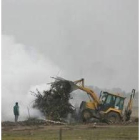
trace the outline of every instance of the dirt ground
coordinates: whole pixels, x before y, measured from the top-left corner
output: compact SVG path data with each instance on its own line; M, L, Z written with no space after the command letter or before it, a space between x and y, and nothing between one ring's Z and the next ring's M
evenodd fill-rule
M127 140L125 139L134 140L138 140L138 123L134 123L118 124L115 125L99 124L92 123L88 124L79 124L59 125L48 124L30 125L26 125L16 124L8 122L10 124L8 125L2 125L2 140L78 140L76 139L83 140Z

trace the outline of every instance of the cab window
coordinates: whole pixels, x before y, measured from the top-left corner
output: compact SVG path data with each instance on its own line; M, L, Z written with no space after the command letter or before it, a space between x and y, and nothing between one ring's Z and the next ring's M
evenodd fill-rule
M114 107L115 103L115 96L109 95L108 96L106 100L105 104L110 104L110 106Z
M112 97L113 96L109 95L108 96L105 103L108 104L112 103L111 102Z
M117 97L116 100L115 104L115 108L119 109L120 110L124 109L123 108L124 103L124 99L119 97Z

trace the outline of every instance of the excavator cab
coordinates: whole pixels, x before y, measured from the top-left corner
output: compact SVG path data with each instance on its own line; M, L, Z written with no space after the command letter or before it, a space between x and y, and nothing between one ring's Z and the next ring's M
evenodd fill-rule
M106 111L110 108L114 108L118 110L121 110L122 112L123 109L125 97L122 97L118 95L112 94L107 92L103 92L100 98L101 104L100 106L100 110L105 111Z

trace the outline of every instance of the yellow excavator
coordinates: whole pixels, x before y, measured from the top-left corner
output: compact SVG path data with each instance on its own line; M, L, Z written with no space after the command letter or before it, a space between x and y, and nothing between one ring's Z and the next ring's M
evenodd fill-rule
M90 101L88 102L82 101L81 105L80 106L80 110L82 118L83 121L86 122L94 118L98 119L102 121L106 121L110 123L118 123L121 121L126 121L130 120L131 112L132 114L132 109L133 99L135 94L135 90L133 88L131 95L130 94L130 99L126 108L123 114L124 105L124 101L126 97L124 97L118 94L114 94L106 92L101 92L99 98L97 95L94 91L89 88L84 86L84 79L82 79L72 82L74 88L75 85L74 91L75 89L79 89L87 93L90 97Z

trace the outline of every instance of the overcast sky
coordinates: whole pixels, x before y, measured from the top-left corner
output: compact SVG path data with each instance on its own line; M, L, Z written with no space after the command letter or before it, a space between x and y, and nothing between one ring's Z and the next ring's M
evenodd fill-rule
M93 85L102 88L120 88L128 92L133 88L138 89L138 0L2 0L2 46L2 81L3 87L10 89L7 85L14 85L15 89L12 91L15 92L16 87L20 85L20 89L23 89L24 92L28 90L30 86L45 83L48 81L49 76L58 75L71 80L76 80L84 77L87 85ZM15 73L16 77L12 74ZM9 87L12 89L13 86Z

